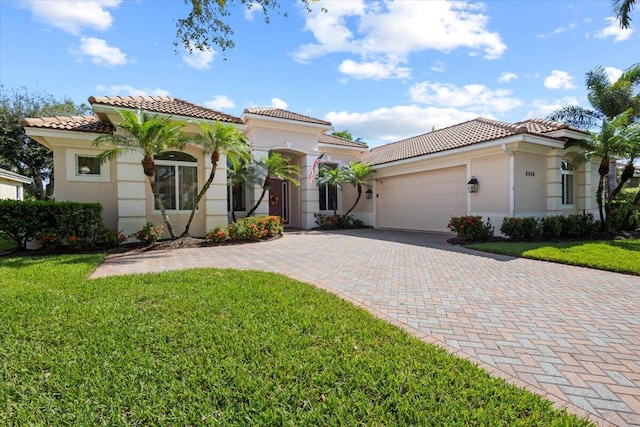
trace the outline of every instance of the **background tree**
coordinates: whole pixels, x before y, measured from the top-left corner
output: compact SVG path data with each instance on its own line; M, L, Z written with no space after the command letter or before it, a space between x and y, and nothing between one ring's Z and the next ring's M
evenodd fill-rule
M630 14L635 5L636 0L613 0L613 10L618 21L619 21L621 28L629 28L631 21Z
M288 158L284 157L279 153L271 152L266 158L262 157L257 161L256 165L258 173L262 176L262 191L260 196L253 207L247 212L247 217L251 216L257 210L270 186L270 179L273 177L287 181L296 186L300 185L297 177L300 177L299 167L295 165L290 164Z
M113 146L100 154L97 159L104 162L108 159L112 159L129 152L136 152L144 156L141 162L144 174L147 178L155 200L171 238L175 239L173 228L158 190L154 177L156 172L154 155L158 155L166 151L170 148L184 146L187 137L183 130L187 123L179 121L174 121L169 117L151 116L141 111L134 112L129 110L117 110L124 121L114 125L123 132L118 133L102 135L94 140L94 146L100 146L106 144L113 144Z
M206 51L217 47L224 51L236 47L233 39L234 31L227 22L234 6L240 5L248 10L258 8L262 11L265 23L269 24L271 12L287 18L287 12L280 13L280 0L184 0L187 5L191 5L190 11L186 18L178 19L176 24L177 28L174 44L176 51L180 45L190 52L194 50ZM299 0L309 13L311 10L310 4L318 0Z
M341 170L337 168L331 168L323 164L319 167L317 182L317 186L326 186L331 198L334 214L337 215L337 190L340 189L345 181L345 177ZM335 192L331 190L335 188Z
M360 137L354 139L352 135L349 131L345 130L341 130L343 131L334 131L330 134L350 141L358 142L362 141Z
M357 205L362 195L362 185L367 185L367 179L372 172L372 170L370 166L366 164L358 162L351 162L340 170L343 176L343 182L347 183L353 186L357 189L357 197L353 205L345 214L346 217Z
M51 151L26 135L24 128L19 121L24 118L81 115L90 113L90 108L84 104L77 105L67 98L58 101L51 95L41 91L31 92L25 88L6 90L4 86L0 86L0 167L33 178L33 184L25 184L25 189L28 197L44 200L53 197L53 156Z
M232 164L251 161L251 153L246 136L234 125L217 122L212 126L208 123L202 121L199 125L200 129L199 135L190 141L202 148L205 154L209 154L212 165L211 171L207 180L198 194L182 236L189 236L189 231L197 206L204 196L210 187L214 179L218 163L221 155L225 154Z

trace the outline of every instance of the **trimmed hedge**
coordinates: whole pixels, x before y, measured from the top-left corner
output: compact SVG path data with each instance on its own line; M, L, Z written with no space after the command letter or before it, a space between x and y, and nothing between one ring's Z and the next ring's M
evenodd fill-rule
M78 247L95 245L105 231L102 219L102 206L98 203L89 203L38 201L0 200L0 234L12 240L22 249L26 249L27 243L31 241L41 241L43 246L48 247L65 245L73 249Z
M520 241L548 240L566 238L582 238L591 237L597 232L598 224L591 213L584 213L565 216L553 216L536 219L535 217L509 218L504 218L500 229L501 233L513 240Z
M278 216L265 216L261 217L248 217L239 219L226 227L217 226L207 232L205 237L215 244L219 245L228 241L233 242L256 241L269 238L280 235L284 232L284 228L282 218Z
M470 242L488 240L492 238L494 233L494 227L488 218L486 223L482 221L482 216L478 216L468 215L470 216L452 217L447 225L450 230L456 232L457 236L465 242Z

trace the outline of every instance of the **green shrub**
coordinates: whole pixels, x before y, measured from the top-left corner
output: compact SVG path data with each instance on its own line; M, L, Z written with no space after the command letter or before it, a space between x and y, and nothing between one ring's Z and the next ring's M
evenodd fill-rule
M481 216L464 216L460 217L451 217L450 221L447 226L451 230L455 232L459 238L466 242L488 240L493 237L494 229L489 219L484 223Z
M284 229L282 222L282 218L278 216L267 216L263 217L252 217L242 218L227 227L228 235L231 241L237 242L244 241L256 241L261 239L273 237L283 233Z
M149 245L155 243L162 235L164 231L164 226L160 224L161 225L155 225L151 222L147 222L142 229L134 233L130 236L137 239L143 243Z
M533 217L513 218L503 218L502 224L500 228L501 233L507 236L513 240L528 240L526 241L538 240L541 236L538 220Z
M338 214L334 215L327 215L319 213L314 213L315 221L318 225L320 229L330 230L331 229L351 229L362 228L365 226L363 221L353 217L352 215L342 215Z
M120 231L114 230L107 227L103 225L100 229L98 233L98 237L97 244L102 247L111 248L116 247L123 243L128 237Z
M562 228L562 235L568 237L590 237L594 235L597 230L597 225L592 213L583 213L581 214L568 215L563 221Z
M27 242L39 240L43 247L54 247L65 246L77 248L79 242L83 242L82 246L95 245L98 239L99 231L102 226L102 206L98 203L80 203L72 202L0 200L0 234L12 240L21 248L26 248Z
M562 233L563 223L564 217L560 216L548 216L540 219L540 231L542 239L548 240L553 239L557 239L561 237Z

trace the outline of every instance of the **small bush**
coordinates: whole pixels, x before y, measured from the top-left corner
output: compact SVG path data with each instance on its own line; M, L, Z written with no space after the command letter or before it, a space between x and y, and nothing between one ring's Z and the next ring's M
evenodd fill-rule
M500 229L501 233L507 236L513 240L524 240L529 241L538 240L542 235L537 218L531 217L516 218L512 217L513 218L504 218Z
M97 244L102 247L111 248L116 247L123 243L128 237L120 231L114 230L106 226L102 226L98 233L98 237Z
M162 235L164 231L164 226L160 224L161 225L155 225L151 222L147 222L144 227L140 230L134 233L130 236L137 239L143 243L149 245L155 243Z
M284 230L282 219L278 216L268 216L264 217L252 217L242 218L227 227L228 235L231 241L237 242L244 241L255 241L276 236L282 234Z
M314 213L315 221L318 225L320 229L330 230L333 229L349 229L364 228L364 222L356 218L351 215L327 215L319 213Z
M447 226L451 230L455 232L459 238L466 242L488 240L493 237L494 228L489 219L484 223L481 216L464 216L460 217L451 217L450 221Z
M576 214L567 216L564 220L562 226L562 235L569 237L590 237L594 235L597 230L597 225L592 213L584 213L582 214Z
M208 231L205 235L205 237L216 245L219 245L225 242L229 237L228 232L226 228L218 225L212 229Z
M562 236L562 232L564 217L560 216L550 216L539 219L540 227L541 238L547 240L560 238Z

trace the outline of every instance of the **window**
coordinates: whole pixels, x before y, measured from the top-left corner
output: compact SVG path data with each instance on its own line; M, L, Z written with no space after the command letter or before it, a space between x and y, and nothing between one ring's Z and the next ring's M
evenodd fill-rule
M568 161L562 161L561 167L562 181L562 205L574 205L574 174L573 169L571 165Z
M171 151L155 156L156 166L155 180L161 200L162 199L165 209L170 210L192 210L194 206L198 193L197 170L197 160L192 156L186 153ZM155 208L158 209L157 202Z
M336 211L338 208L338 191L337 186L333 185L330 186L326 185L321 185L319 188L319 210L323 211L328 210ZM323 165L324 168L332 169L336 169L338 165L324 164Z
M76 158L76 175L101 175L101 162L95 157L84 156L78 155Z
M242 211L246 211L246 186L243 184L235 184L233 185L227 185L227 211L231 212L231 207L233 203L233 210L236 212Z

